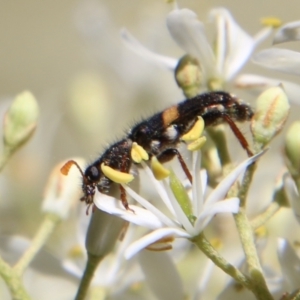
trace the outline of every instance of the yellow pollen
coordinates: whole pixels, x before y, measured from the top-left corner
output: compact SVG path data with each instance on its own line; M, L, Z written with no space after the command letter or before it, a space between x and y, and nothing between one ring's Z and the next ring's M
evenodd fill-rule
M104 163L101 164L101 169L104 175L111 180L116 183L121 183L125 184L131 182L134 178L135 177L131 174L115 170L112 168L108 166L104 165Z
M134 162L139 163L143 160L148 160L149 158L149 156L145 149L139 145L135 142L132 145L131 153L131 157Z
M198 117L198 119L191 129L190 130L190 131L183 135L181 139L184 141L194 141L198 139L202 134L205 126L204 121L202 117Z
M265 26L276 28L280 27L282 25L282 21L278 18L274 17L266 17L261 19L261 23L264 27Z
M200 137L196 140L188 145L187 148L190 151L195 151L201 149L206 141L206 137L205 136L201 136L203 137Z
M170 171L163 166L154 155L151 160L151 164L152 170L154 175L157 180L161 180L169 176L170 175Z

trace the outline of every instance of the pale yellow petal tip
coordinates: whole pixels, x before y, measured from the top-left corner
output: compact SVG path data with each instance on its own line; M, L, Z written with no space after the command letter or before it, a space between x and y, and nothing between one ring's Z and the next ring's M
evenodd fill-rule
M203 136L199 138L193 142L188 145L187 148L190 151L196 151L201 149L205 143L206 142L206 138L207 137Z
M205 125L204 121L202 117L198 117L198 119L194 125L190 130L190 131L183 135L181 139L184 141L194 141L196 140L202 135Z
M145 149L141 146L134 142L132 145L131 153L131 157L134 162L139 163L143 160L148 160L149 158L149 156Z
M282 24L282 20L278 19L280 18L274 17L266 17L261 19L261 23L264 27L265 26L276 28L280 27Z
M169 176L170 175L170 171L163 166L154 155L151 160L151 164L152 170L154 175L157 180L161 180Z
M134 178L135 177L131 174L115 170L112 168L108 166L104 165L104 163L101 164L101 169L104 175L111 180L116 183L122 184L121 183L125 184L131 182Z

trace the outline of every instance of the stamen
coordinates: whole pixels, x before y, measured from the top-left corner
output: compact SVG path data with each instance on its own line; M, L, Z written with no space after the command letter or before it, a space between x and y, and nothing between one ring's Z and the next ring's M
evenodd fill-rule
M116 183L127 183L131 182L134 178L135 177L131 174L123 172L118 171L108 166L106 166L103 162L101 165L101 169L104 175L111 180Z

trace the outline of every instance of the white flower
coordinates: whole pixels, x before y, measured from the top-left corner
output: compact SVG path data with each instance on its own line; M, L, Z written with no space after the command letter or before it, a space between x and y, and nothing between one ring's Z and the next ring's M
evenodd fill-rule
M193 152L193 168L192 172L194 184L192 186L191 196L192 214L195 221L192 223L175 198L166 182L163 183L156 180L149 167L144 163L144 168L149 178L156 189L161 199L169 210L170 217L159 210L129 187L124 185L126 193L145 208L142 208L131 204L130 207L134 212L125 210L119 200L117 200L109 196L97 193L94 199L95 204L99 209L118 216L132 223L151 229L151 232L130 245L125 252L125 256L129 259L141 250L164 238L193 238L203 231L214 215L218 213L237 213L239 209L239 198L224 199L230 187L244 170L261 155L261 153L246 160L237 167L219 183L219 185L212 191L208 197L204 198L205 189L207 180L205 171L198 173L199 160L200 160L198 152Z
M288 290L291 293L299 289L300 275L300 260L293 249L290 245L287 240L283 239L278 239L278 256L282 271L282 277L284 281L285 286L284 291Z
M257 64L268 69L298 76L300 75L300 53L292 50L276 48L268 48L270 49L265 49L259 52L254 55L252 61ZM300 104L299 98L300 88L298 84L285 80L269 78L250 74L245 74L236 79L236 83L238 87L264 88L282 83L289 98L293 103ZM293 22L288 23L280 28L274 37L273 43L274 45L285 42L294 41L300 41L300 21Z
M188 54L198 59L201 65L204 79L203 84L204 91L210 87L211 82L219 81L222 87L227 82L231 80L244 65L250 57L257 44L261 42L271 31L271 27L266 27L254 37L247 34L235 21L228 10L224 8L215 8L210 13L210 19L214 22L216 29L216 35L214 39L215 44L211 45L206 36L203 23L197 19L197 15L192 11L188 9L176 9L169 13L166 20L167 26L170 33L175 42ZM127 46L135 52L152 62L157 63L173 71L177 67L178 60L153 53L140 44L125 28L121 33L123 39Z

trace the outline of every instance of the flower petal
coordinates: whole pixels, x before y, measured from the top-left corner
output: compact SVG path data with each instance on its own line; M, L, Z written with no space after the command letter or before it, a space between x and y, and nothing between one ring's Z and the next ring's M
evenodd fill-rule
M293 103L299 105L300 105L300 101L299 97L300 93L300 85L292 82L279 79L270 78L262 76L251 74L243 74L238 77L235 81L235 85L239 88L252 89L256 89L259 93L269 87L276 86L282 84L287 95L289 100Z
M239 210L239 199L235 197L233 198L229 198L223 201L218 202L214 204L210 207L207 207L200 215L194 225L195 229L198 233L202 231L207 225L214 216L215 214L220 213L237 213Z
M157 299L165 299L180 300L185 298L184 288L181 279L174 263L170 256L168 252L153 252L148 250L139 252L139 261L144 274L146 278L145 282L151 289L154 293Z
M154 229L160 228L164 225L160 219L155 215L149 211L140 207L130 204L130 208L135 212L129 210L125 210L122 205L121 201L107 195L97 192L94 197L94 202L97 207L101 210L119 217L123 219L133 223L147 228Z
M162 228L154 231L146 235L134 242L129 246L125 252L125 257L126 259L130 259L137 253L148 246L157 241L165 237L173 236L174 237L190 238L191 236L185 231L181 229L169 228Z
M204 70L210 74L205 74L208 76L214 75L214 71L211 67L215 66L215 58L211 47L208 42L205 34L203 24L197 19L197 15L192 11L188 9L176 9L168 14L166 22L167 22L167 26L171 35L177 44L188 54L199 59L200 64L202 65Z
M121 37L126 46L134 52L139 55L145 59L162 67L164 67L173 71L176 67L178 60L174 58L172 58L154 53L149 50L145 47L136 39L129 33L129 31L124 28L121 31Z
M217 24L221 24L220 25L218 29L218 33L224 33L217 44L218 48L226 44L226 49L217 49L217 58L227 55L224 62L223 71L224 77L229 80L239 71L246 62L251 55L253 51L255 44L253 38L244 31L235 21L228 10L223 8L218 8L212 10L210 14L215 19Z
M296 41L300 40L300 21L295 21L286 24L280 28L277 32L274 37L273 43L276 44L292 41Z
M267 49L255 54L253 58L253 62L257 64L270 69L279 71L290 74L296 75L300 75L300 53L293 51L285 49L271 48L273 49Z
M233 184L241 173L245 171L248 166L254 162L262 155L266 152L264 151L261 152L249 158L240 164L224 178L212 192L207 199L204 206L207 207L211 205L224 198L232 184Z
M282 269L283 277L287 283L289 288L289 291L294 291L294 290L299 288L300 268L300 260L286 239L278 239L278 256L280 264Z
M298 222L300 223L300 199L295 183L289 174L285 174L283 178L284 182L284 189L287 194L290 204L293 210L295 216Z

